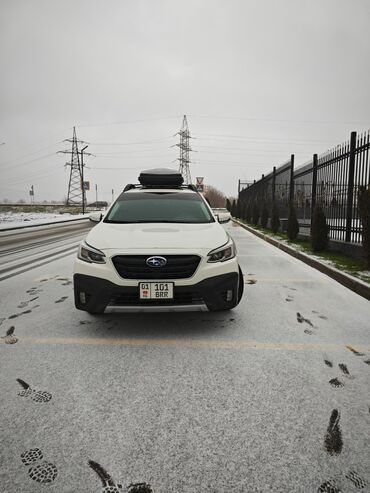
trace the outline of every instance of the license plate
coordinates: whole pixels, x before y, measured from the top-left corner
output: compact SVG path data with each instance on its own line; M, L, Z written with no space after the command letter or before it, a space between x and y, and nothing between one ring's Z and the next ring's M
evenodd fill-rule
M139 283L140 295L140 299L155 299L160 300L173 299L173 287L174 283L164 282L153 282L149 283Z

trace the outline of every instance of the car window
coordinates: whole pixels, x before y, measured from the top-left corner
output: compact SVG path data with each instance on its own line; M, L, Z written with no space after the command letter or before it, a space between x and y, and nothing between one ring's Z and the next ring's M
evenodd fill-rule
M194 194L178 192L141 192L137 193L131 192L122 194L113 206L104 220L104 222L115 223L160 223L164 222L177 223L206 223L215 222L207 206L198 194Z

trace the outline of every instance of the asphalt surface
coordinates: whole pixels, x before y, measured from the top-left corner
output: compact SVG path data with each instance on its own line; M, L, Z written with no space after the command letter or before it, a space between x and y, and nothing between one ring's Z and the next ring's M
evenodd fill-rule
M0 488L1 493L130 491L130 484L145 482L149 486L131 491L176 492L366 492L370 491L370 303L331 279L231 223L227 228L236 240L240 262L245 278L245 291L241 304L233 311L216 313L110 314L95 316L74 309L71 279L74 252L0 282L0 366L1 419ZM104 483L102 467L112 477ZM3 337L12 325L14 333Z
M33 226L7 231L0 231L0 281L34 268L39 265L43 265L49 262L51 258L59 258L64 256L75 250L80 242L86 235L93 225L90 221L84 219L80 220L66 221L57 225L53 224Z

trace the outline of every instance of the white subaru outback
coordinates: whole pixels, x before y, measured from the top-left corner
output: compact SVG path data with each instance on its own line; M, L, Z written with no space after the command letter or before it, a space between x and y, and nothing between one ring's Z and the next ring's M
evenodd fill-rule
M184 186L182 175L177 171L163 168L141 172L138 185L128 185L107 212L104 218L99 217L100 221L89 233L79 248L74 270L74 291L76 308L92 313L103 313L106 308L113 309L120 307L125 311L190 309L227 310L237 306L243 294L243 278L236 256L236 250L234 242L215 217L206 201L193 185Z

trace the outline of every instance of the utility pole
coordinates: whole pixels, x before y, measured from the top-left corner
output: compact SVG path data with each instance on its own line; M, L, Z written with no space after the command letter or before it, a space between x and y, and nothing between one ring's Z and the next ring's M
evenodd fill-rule
M82 211L83 215L85 212L85 208L86 196L85 191L84 172L84 165L83 160L84 150L89 146L87 145L82 149L81 150L81 178L82 198Z
M191 178L190 169L189 165L191 161L189 159L189 154L192 150L189 145L189 141L191 137L190 134L186 115L184 115L181 129L176 135L180 135L180 143L175 145L180 148L180 156L178 159L179 163L179 169L184 179L184 183L188 185L191 184Z
M34 187L32 184L31 187L29 194L30 192L30 198L31 204L34 204Z
M114 189L112 189L112 204L114 200Z
M70 173L68 189L67 201L66 205L82 205L83 211L85 207L85 193L83 187L83 151L87 146L81 151L78 150L78 144L82 144L86 142L77 140L75 127L73 127L73 135L72 139L65 139L64 142L68 142L72 144L72 149L70 150L58 151L58 153L65 154L70 154L71 156L70 162L66 162L66 166L70 166ZM92 155L89 153L85 153L85 155ZM82 163L80 163L80 154L81 158Z

